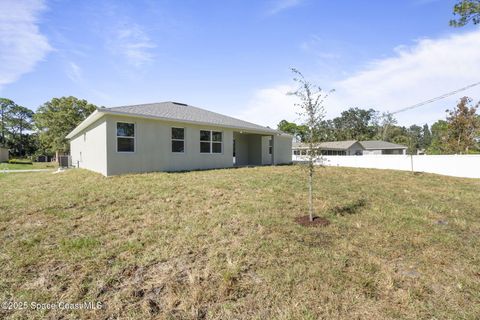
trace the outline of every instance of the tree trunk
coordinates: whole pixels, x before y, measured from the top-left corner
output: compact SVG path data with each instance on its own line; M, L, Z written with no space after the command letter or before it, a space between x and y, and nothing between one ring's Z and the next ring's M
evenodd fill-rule
M312 184L313 180L313 163L310 163L309 168L309 178L308 182L309 186L309 218L312 223L313 220L313 188Z

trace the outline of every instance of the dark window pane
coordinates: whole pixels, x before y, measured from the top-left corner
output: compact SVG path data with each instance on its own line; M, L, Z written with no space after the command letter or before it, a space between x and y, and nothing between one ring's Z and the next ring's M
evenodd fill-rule
M130 137L134 137L135 134L134 129L134 124L132 123L117 123L117 136L123 136Z
M178 139L183 140L184 138L184 128L172 128L172 139Z
M210 153L210 143L208 142L201 142L200 145L200 152L203 153Z
M217 141L221 142L222 140L222 132L218 132L214 131L212 133L212 141Z
M120 152L134 152L134 139L132 138L117 138L117 151Z
M206 131L202 130L200 132L200 140L203 141L210 141L210 131Z
M212 150L213 148L212 152L215 153L222 153L222 144L220 143L212 143Z
M176 140L172 141L172 152L178 152L183 153L184 151L184 141L174 141Z
M272 147L270 145L269 150L269 154L272 154Z

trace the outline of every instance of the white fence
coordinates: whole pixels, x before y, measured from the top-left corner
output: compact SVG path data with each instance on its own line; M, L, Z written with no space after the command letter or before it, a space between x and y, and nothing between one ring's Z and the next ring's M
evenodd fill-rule
M408 155L365 155L361 156L324 156L324 164L330 166L338 166L364 168L387 169L411 171L413 166L413 171L420 172L434 173L439 174L458 177L476 178L480 178L480 155L414 155L413 157ZM306 161L307 156L294 156L292 161Z

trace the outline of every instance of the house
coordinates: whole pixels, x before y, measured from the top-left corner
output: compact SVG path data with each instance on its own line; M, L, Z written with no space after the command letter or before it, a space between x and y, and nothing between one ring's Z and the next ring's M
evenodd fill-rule
M315 148L320 150L322 155L353 155L362 154L363 148L358 141L352 140L342 141L324 142L315 144ZM309 145L305 143L294 143L292 148L294 155L307 155L307 150L309 149Z
M9 149L4 147L0 146L0 162L5 162L9 160Z
M362 141L358 142L364 147L363 155L399 155L406 154L407 146L392 143L384 141L376 140L370 141Z
M291 163L292 137L279 131L178 102L163 102L159 103L126 106L110 108L98 108L71 132L66 136L70 140L72 165L98 172L106 176L128 173L160 171L178 171L202 169L227 168L237 166L281 164Z
M405 146L383 141L379 141L375 140L371 141L366 141L349 140L345 141L322 142L314 145L322 155L329 156L364 155L377 155L398 154L396 155L406 154L407 147ZM302 143L294 143L292 148L293 156L302 156L307 155L309 147L308 144Z

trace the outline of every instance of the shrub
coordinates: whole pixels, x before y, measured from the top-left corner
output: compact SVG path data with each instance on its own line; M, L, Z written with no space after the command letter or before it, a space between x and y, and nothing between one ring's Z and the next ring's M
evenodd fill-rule
M26 159L10 159L8 162L11 164L27 164L31 165L34 163L30 160Z

